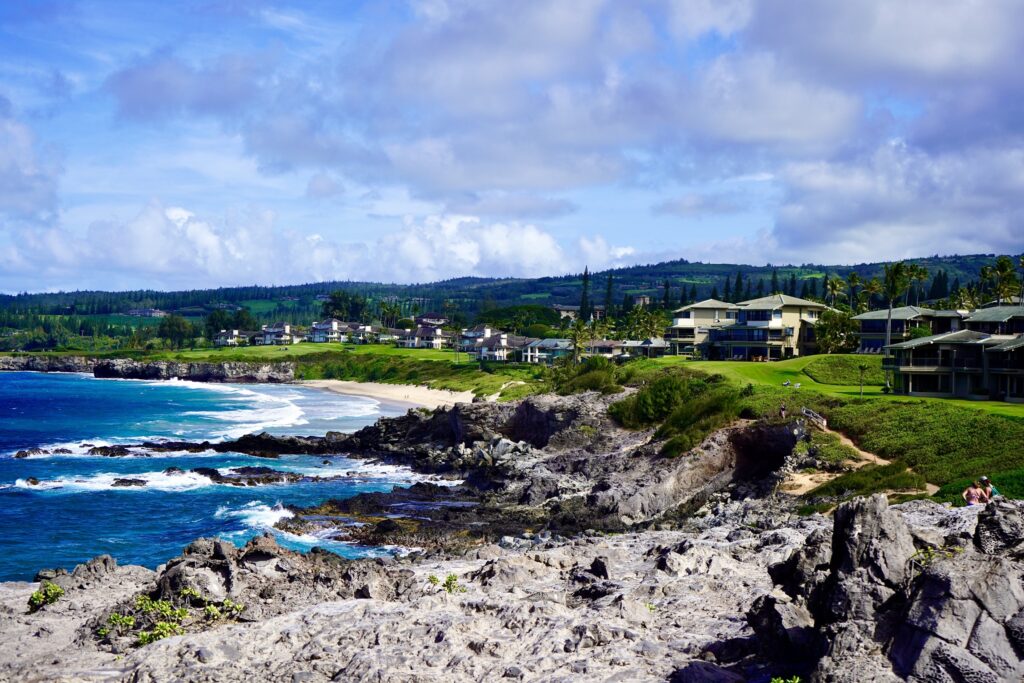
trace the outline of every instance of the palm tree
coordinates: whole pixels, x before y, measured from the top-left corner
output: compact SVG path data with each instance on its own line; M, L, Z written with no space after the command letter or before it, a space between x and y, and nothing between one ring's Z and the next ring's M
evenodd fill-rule
M569 330L569 338L573 351L573 363L578 364L581 350L586 347L592 336L592 330L581 320L577 319L573 323Z
M916 289L916 298L915 305L920 305L920 294L924 282L926 282L929 276L927 269L922 266L914 264L908 268L909 278L917 283Z
M838 277L828 278L825 284L826 292L831 298L832 304L834 307L837 296L842 293L845 289L846 284L842 279Z
M1024 255L1020 255L1018 262L1018 266L1021 272L1020 283L1020 288L1018 304L1021 306L1024 306Z
M883 294L888 303L884 357L889 358L889 347L891 343L892 312L894 303L909 288L909 278L906 265L902 262L890 264L884 264ZM890 388L890 377L888 367L886 373L886 387Z
M856 288L862 285L862 280L856 271L851 271L847 276L846 280L849 294L849 301L851 310L855 309Z
M1016 289L1016 277L1015 266L1011 258L1007 256L999 256L992 270L992 275L997 302L1000 306L1004 299L1010 299L1013 295Z
M980 268L979 276L981 284L981 288L983 292L989 289L989 287L993 280L994 270L991 266L986 265Z
M873 278L864 285L860 295L863 299L858 306L859 312L865 312L870 309L870 305L872 297L881 294L882 290L882 284L877 278Z
M863 392L864 378L865 374L868 369L868 365L863 363L858 365L860 384L860 397L863 397Z

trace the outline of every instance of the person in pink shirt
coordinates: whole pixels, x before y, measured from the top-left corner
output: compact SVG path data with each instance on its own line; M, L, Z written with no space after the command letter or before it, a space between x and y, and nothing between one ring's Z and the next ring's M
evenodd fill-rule
M989 500L985 490L980 484L980 482L973 482L963 491L962 496L968 506L987 503Z

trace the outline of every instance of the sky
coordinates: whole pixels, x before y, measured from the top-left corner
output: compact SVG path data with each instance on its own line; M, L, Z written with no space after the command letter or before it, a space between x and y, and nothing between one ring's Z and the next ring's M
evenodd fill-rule
M423 282L468 275L535 277L679 258L728 263L852 263L954 253L1020 253L1024 246L1024 6L1017 0L864 0L857 2L765 0L412 0L268 2L249 0L110 1L19 0L0 3L0 292L82 289L179 288L340 280Z

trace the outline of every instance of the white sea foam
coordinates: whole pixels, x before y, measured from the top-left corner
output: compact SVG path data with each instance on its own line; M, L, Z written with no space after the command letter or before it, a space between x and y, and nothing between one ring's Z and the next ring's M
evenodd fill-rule
M267 529L283 519L293 517L294 513L281 505L280 503L270 506L258 501L253 501L238 509L233 510L223 506L216 511L215 517L219 519L237 519L243 522L249 528Z
M157 472L127 473L102 473L86 476L69 476L48 480L42 480L35 484L30 484L24 479L18 479L13 485L17 488L40 491L59 490L71 493L105 491L137 491L154 490L166 492L174 492L187 491L214 485L208 477L192 472L170 474L161 471ZM114 486L116 479L137 479L145 482L145 486Z

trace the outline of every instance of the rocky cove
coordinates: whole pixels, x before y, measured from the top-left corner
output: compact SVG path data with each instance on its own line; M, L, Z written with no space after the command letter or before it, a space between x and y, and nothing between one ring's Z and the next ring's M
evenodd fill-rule
M270 458L283 453L341 453L406 465L419 472L461 480L458 486L425 484L297 509L279 525L289 532L418 547L420 551L390 560L346 560L319 550L304 555L280 548L268 535L239 548L213 539L199 539L155 571L98 558L69 572L43 571L37 576L63 588L63 597L30 614L26 604L36 584L5 584L0 588L1 678L16 680L244 681L256 680L485 681L495 680L738 681L797 675L806 681L1017 681L1024 675L1023 509L1012 501L956 510L923 500L890 507L883 495L842 504L831 516L796 514L796 499L776 491L804 425L739 422L715 432L680 458L662 457L652 431L624 431L607 418L608 397L584 394L570 397L539 396L508 404L469 404L382 420L353 434L313 438L252 435L222 445L155 442L126 447L131 451L221 447ZM136 646L162 622L169 638L141 647ZM271 467L242 475L273 476Z

